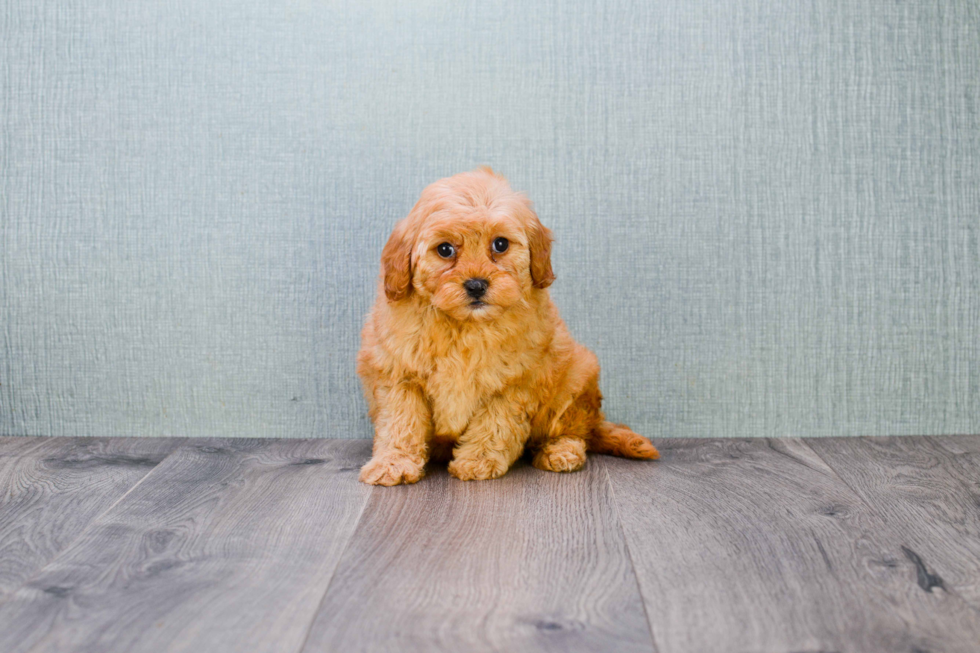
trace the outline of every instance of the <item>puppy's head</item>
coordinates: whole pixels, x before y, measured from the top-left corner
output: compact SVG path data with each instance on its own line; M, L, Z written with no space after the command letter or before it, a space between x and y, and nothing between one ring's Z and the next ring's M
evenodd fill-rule
M397 302L415 293L457 320L490 320L528 296L536 288L547 288L554 279L550 260L551 232L541 224L527 199L511 189L506 180L486 167L437 181L426 188L410 214L396 226L382 254L385 293L389 301Z

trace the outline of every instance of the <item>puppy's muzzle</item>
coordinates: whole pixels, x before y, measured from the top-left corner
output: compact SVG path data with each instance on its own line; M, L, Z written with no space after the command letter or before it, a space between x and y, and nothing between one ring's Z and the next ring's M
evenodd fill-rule
M481 299L486 293L490 282L484 279L474 278L464 282L463 285L467 293L472 299L477 300Z

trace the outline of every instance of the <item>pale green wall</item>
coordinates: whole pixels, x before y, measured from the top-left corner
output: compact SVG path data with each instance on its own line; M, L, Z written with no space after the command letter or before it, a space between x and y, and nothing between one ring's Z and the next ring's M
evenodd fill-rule
M340 3L233 0L9 0L0 14L0 434L369 437L353 361L362 316L371 304L378 254L392 224L407 212L425 183L488 162L528 192L556 236L554 295L574 333L600 355L609 415L654 437L980 433L980 10L976 2L739 0Z

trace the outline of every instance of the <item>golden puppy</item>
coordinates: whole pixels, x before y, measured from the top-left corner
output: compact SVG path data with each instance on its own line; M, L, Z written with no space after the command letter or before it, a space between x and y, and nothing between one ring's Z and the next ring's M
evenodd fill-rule
M542 470L565 472L578 470L585 464L587 451L651 460L660 456L651 443L625 426L604 421L598 384L599 364L593 353L573 340L546 290L554 279L550 259L551 233L539 221L528 200L488 167L437 181L426 188L408 216L397 224L382 253L378 298L364 325L358 367L376 431L372 459L361 469L360 480L368 484L393 485L418 482L429 457L452 457L448 471L461 480L491 479L503 476L527 446L534 452L533 465Z

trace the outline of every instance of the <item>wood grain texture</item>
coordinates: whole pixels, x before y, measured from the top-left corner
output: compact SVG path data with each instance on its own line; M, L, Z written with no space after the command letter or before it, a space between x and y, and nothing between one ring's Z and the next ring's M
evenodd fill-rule
M918 583L927 591L956 593L980 611L980 436L956 437L914 437L835 439L812 439L807 442L849 486L900 535L905 556L919 569Z
M462 483L436 468L417 486L371 489L356 482L358 468L369 457L369 441L213 439L198 441L0 438L0 569L15 589L0 598L0 652L224 651L585 651L975 651L980 638L977 498L980 493L980 437L660 441L662 461L651 464L593 455L584 471L569 475L540 472L522 464L498 482Z
M226 440L183 445L113 508L95 520L82 537L0 606L0 650L10 653L56 651L180 651L218 653L225 651L299 651L311 619L367 498L369 489L357 483L357 469L368 458L370 443L361 441Z
M0 599L12 592L79 536L86 526L127 492L180 444L180 439L2 438L0 442Z
M304 652L337 651L652 651L653 647L636 584L601 469L591 465L576 475L547 473L522 465L494 482L461 482L439 469L416 485L374 489L367 509L318 612Z
M918 565L903 553L904 538L866 504L802 440L660 440L662 461L654 466L605 457L596 460L608 473L658 650L667 653L678 651L975 651L980 638L978 613L956 595L921 588Z

